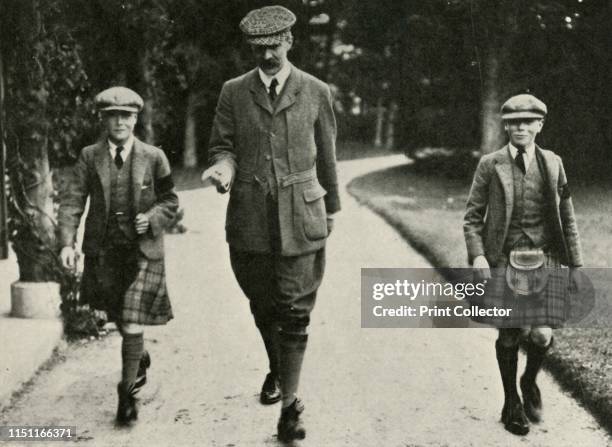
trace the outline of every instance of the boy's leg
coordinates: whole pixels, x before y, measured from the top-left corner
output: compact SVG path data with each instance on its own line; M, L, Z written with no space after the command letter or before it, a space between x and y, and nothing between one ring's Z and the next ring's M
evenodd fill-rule
M121 324L121 333L123 338L121 351L122 357L122 382L131 385L135 384L138 373L140 362L144 352L144 341L143 337L144 327L140 325L129 323Z
M538 327L532 329L526 341L526 345L527 361L525 371L521 378L520 383L524 404L525 412L529 419L534 422L539 422L541 419L542 401L540 391L536 383L536 378L544 360L546 354L552 344L552 329L548 327Z
M498 338L496 342L496 354L505 396L501 418L506 430L514 434L521 435L526 435L529 431L529 426L518 392L516 384L520 329L500 329Z

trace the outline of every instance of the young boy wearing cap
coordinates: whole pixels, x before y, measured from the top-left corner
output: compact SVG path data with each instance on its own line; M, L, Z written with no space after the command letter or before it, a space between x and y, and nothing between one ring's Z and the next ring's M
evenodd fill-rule
M260 402L270 404L282 400L281 415L277 427L279 441L305 438L305 430L300 417L304 408L297 396L298 384L308 337L307 328L325 266L325 243L332 226L331 215L340 209L336 170L335 149L336 126L329 87L323 82L293 66L286 58L294 40L290 28L296 21L294 14L280 6L271 6L251 11L239 24L250 46L258 67L243 75L225 83L220 94L209 146L211 167L203 175L203 179L211 178L221 193L230 190L226 229L232 268L240 286L249 300L251 310L267 351L270 369L261 389Z
M164 229L172 220L178 208L178 199L174 189L169 163L163 150L139 141L133 133L138 113L142 110L143 100L137 93L125 87L112 87L98 94L95 99L106 134L104 139L83 149L74 168L73 175L61 195L58 220L59 224L60 258L65 268L74 269L77 257L75 249L76 235L88 196L90 200L83 242L85 261L80 300L93 308L106 311L110 321L115 321L122 336L122 379L118 386L119 402L116 418L118 425L128 425L137 418L135 394L146 381L146 370L150 364L149 354L144 350L143 326L164 324L173 317L165 281L163 238Z
M505 318L478 318L477 321L491 324L499 328L499 336L495 345L505 398L501 419L507 431L519 435L528 434L530 421L538 423L541 419L542 401L536 378L546 353L552 343L552 328L561 326L567 317L566 306L568 298L567 276L561 269L561 264L569 266L570 289L576 289L578 282L577 268L582 265L582 252L573 206L562 161L559 156L536 145L535 138L542 129L547 111L546 105L533 95L521 94L510 98L502 105L501 112L505 130L509 137L508 145L481 158L475 173L468 199L464 221L464 233L469 258L477 277L488 282L482 305L486 307L512 307L511 317ZM544 285L526 291L518 290L506 274L525 274L511 269L514 259L536 260L533 265L544 265L547 280ZM516 385L518 349L520 339L525 340L527 356L526 369L520 380L523 403L519 396Z

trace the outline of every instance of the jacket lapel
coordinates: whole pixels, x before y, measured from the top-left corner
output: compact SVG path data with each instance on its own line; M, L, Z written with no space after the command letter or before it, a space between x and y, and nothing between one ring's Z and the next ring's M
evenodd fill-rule
M503 188L504 192L506 208L506 229L509 225L512 213L514 202L514 191L512 167L512 157L510 153L509 146L506 146L504 150L500 152L495 168Z
M108 143L104 141L99 143L95 151L95 167L103 190L105 205L106 216L108 216L110 207L110 167L109 165L111 160L110 156Z
M252 94L254 102L264 109L271 115L273 114L273 110L268 96L264 85L259 77L258 70L256 67L249 75L249 88Z
M274 113L277 114L294 104L301 88L302 82L302 77L300 73L296 68L292 66L290 74L284 87L275 110L274 109Z
M135 138L131 156L132 156L131 171L133 202L134 209L138 212L141 193L144 176L146 169L146 159L143 144L141 141Z

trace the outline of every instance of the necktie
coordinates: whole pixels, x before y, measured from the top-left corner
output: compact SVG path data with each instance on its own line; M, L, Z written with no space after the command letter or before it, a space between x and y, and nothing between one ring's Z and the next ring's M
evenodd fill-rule
M518 152L516 158L515 156L515 161L517 165L521 170L524 175L526 173L526 169L523 154L525 154L525 149L523 148L518 148Z
M122 156L121 158L121 153L123 150L124 149L123 146L118 146L116 149L116 154L114 158L115 166L116 164L117 169L121 169L123 165L124 162Z
M274 77L271 81L269 89L269 94L268 92L271 101L274 102L277 96L276 88L278 85L279 84L277 79L275 78Z

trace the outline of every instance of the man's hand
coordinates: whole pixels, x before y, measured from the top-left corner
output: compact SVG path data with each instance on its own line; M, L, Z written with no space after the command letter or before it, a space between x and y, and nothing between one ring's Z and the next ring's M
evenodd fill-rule
M485 281L491 278L490 266L485 256L481 255L475 258L473 263L473 267L476 279L476 280L481 281Z
M328 215L326 221L327 225L327 229L328 235L331 234L332 231L334 226L334 219L332 216Z
M77 268L76 267L78 257L76 252L74 248L70 246L64 246L61 250L59 255L62 266L67 269L73 271Z
M144 234L148 229L150 224L149 223L149 219L146 214L140 213L136 215L135 220L135 225L136 233L140 235L140 234Z
M232 167L225 163L219 163L210 167L204 171L201 177L202 182L206 182L209 179L216 188L219 193L225 193L229 190L232 179L234 173Z
M569 289L570 293L577 293L581 290L582 286L581 274L578 267L570 267L569 272Z

